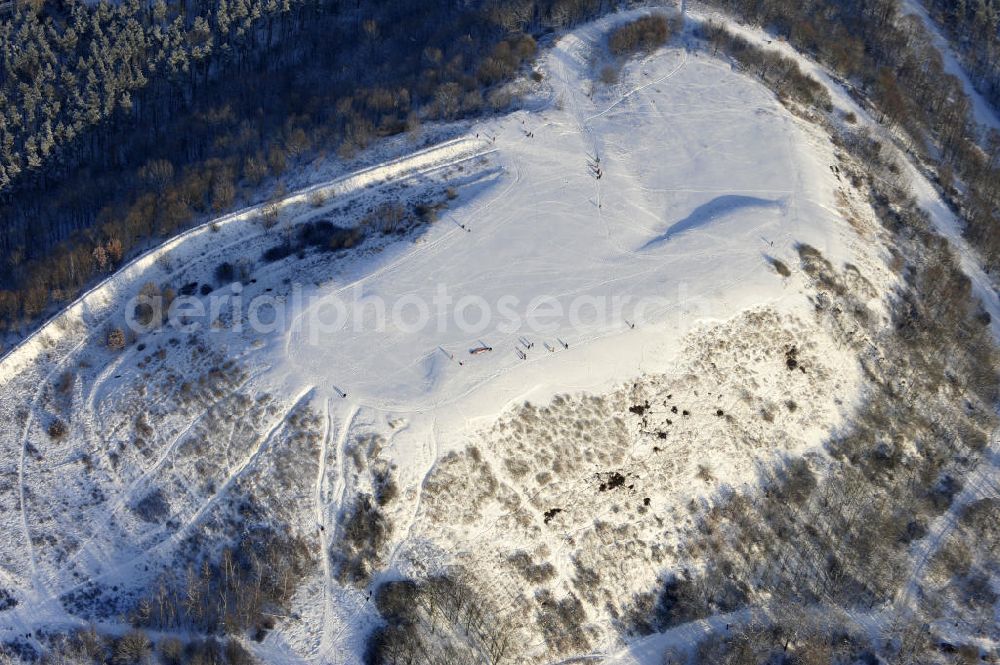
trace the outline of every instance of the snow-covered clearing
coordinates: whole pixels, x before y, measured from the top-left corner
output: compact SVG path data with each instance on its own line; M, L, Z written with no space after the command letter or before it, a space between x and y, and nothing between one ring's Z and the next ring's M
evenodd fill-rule
M542 58L532 108L470 126L465 136L286 198L274 231L259 225L260 209L245 210L184 234L124 267L0 361L0 506L0 577L19 605L0 614L0 636L9 638L90 616L112 621L118 616L108 596L136 595L178 556L188 535L226 536L232 495L253 495L311 544L319 565L294 596L293 611L254 649L268 662L357 663L365 632L377 618L366 589L339 583L330 559L340 518L376 468L391 472L401 491L384 509L394 527L379 578L426 573L458 561L494 584L513 606L529 591L512 562L519 553L551 563L550 588L558 597L588 565L605 577L588 600L588 641L596 655L621 647L606 613L653 585L675 545L662 533L687 519L684 507L693 497L754 480L759 461L816 446L853 406L861 383L855 354L816 324L794 245L807 242L838 267L850 262L875 286L870 307L884 313L878 296L893 279L866 207L838 174L835 150L821 130L790 112L764 86L701 50L675 45L629 61L612 87L598 82L606 31L642 10L599 20L562 37ZM269 263L259 257L299 224L324 218L351 227L381 202L424 203L444 198L436 220L400 240L377 236L343 253L300 253ZM129 298L149 281L178 288L201 285L203 299L229 297L227 308L196 334L168 328L140 336L118 353L101 344ZM956 221L915 166L904 161L916 195L945 235L965 250ZM785 45L775 44L830 87L836 106L872 121L833 80ZM243 267L242 309L230 318L233 290L213 278L222 260ZM1000 306L970 251L962 258L997 325ZM286 317L274 328L250 325L247 306L259 297ZM365 306L343 326L329 326L331 312L362 299ZM723 617L654 640L689 639ZM788 354L797 354L803 371L789 371ZM66 434L51 436L54 420L66 422ZM740 29L763 45L763 33Z

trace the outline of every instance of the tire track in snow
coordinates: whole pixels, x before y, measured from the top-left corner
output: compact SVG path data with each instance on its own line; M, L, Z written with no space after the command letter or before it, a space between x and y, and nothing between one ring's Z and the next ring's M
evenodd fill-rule
M592 115L586 117L582 122L587 123L593 120L602 117L611 111L627 99L651 86L659 84L668 80L678 73L687 64L689 56L688 49L682 49L683 57L680 63L671 71L663 76L643 84L632 89L625 93L618 99L605 109Z
M279 418L275 419L263 436L259 436L253 450L235 469L231 470L223 484L208 500L203 502L195 514L176 531L167 542L178 543L186 533L195 526L201 519L229 489L233 484L243 476L244 472L253 467L260 458L267 450L272 439L276 432L284 426L289 415L312 394L315 386L307 386L301 390L290 406ZM162 543L153 549L162 549Z
M431 424L428 443L428 462L427 467L416 486L416 495L413 502L414 506L406 526L404 535L397 542L387 560L386 568L392 568L396 561L399 551L412 536L415 529L421 506L424 487L436 467L439 447L437 436L437 420L436 415Z
M288 416L313 393L316 387L311 385L302 389L296 396L290 407L274 420L263 434L259 436L251 453L235 468L231 469L222 485L210 496L198 508L178 529L167 538L151 546L133 558L119 563L97 575L91 576L83 581L56 592L54 596L63 596L95 582L116 574L147 560L156 553L181 542L187 535L227 492L234 483L241 478L246 471L253 468L262 455L266 452L273 437L287 421Z
M361 407L353 404L344 420L342 428L338 433L338 437L336 447L336 466L337 478L334 491L336 496L335 501L338 511L343 507L344 497L346 490L346 474L344 460L348 436Z
M344 468L344 458L349 433L360 410L360 406L352 405L346 416L338 433L336 445L336 470L337 476L334 491L335 499L330 507L336 506L338 517L343 508L344 496L346 492L346 472ZM323 653L335 647L340 641L344 634L352 625L348 622L344 622L336 634L332 636L326 644L326 648L320 647ZM323 637L324 641L327 635L332 634L332 611L329 614L324 613L324 624L322 628ZM329 565L329 553L324 550L323 555L327 565ZM331 587L329 582L326 587L328 592ZM332 610L332 599L329 608Z
M332 613L330 588L332 583L326 531L326 492L328 484L326 478L327 460L330 438L332 431L331 398L327 398L325 403L326 411L326 425L319 454L317 474L314 491L314 514L318 527L318 537L320 545L319 555L323 574L323 601L322 630L319 649L320 653L324 654L329 650L328 633L327 627Z
M192 429L198 424L217 406L240 391L251 381L264 372L260 371L249 376L238 385L232 388L225 398L221 398L213 401L196 417L180 430L164 448L155 462L139 476L131 482L105 515L99 528L92 528L93 534L61 565L60 569L48 577L47 582L52 583L64 572L68 571L71 565L77 562L87 549L95 540L106 536L108 527L116 514L126 505L135 499L137 491L144 488L152 476L157 473L166 462L175 452L180 442L185 439Z
M1000 430L991 435L989 443L980 455L978 464L961 478L965 488L952 501L947 511L935 519L931 524L928 535L917 542L917 547L910 554L912 565L910 576L894 602L895 614L894 620L908 616L912 610L911 599L919 593L920 583L927 565L938 552L958 525L962 513L967 506L978 500L1000 496L1000 488L996 480L1000 458Z
M18 469L19 500L21 512L22 528L25 545L29 558L31 577L31 586L35 587L35 579L37 572L35 553L28 524L26 499L25 494L25 463L26 451L28 443L28 433L32 419L31 412L29 412L22 439L21 451Z

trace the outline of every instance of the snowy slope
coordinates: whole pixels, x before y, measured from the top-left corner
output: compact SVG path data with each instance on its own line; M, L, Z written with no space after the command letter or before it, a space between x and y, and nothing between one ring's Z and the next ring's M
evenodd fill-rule
M518 580L492 562L524 548L551 554L556 589L567 589L577 561L601 561L601 520L653 539L655 520L676 520L693 495L754 479L757 460L816 445L857 399L859 377L854 353L817 328L799 275L777 275L772 260L796 266L795 244L810 243L837 265L850 262L880 286L890 282L875 231L861 232L845 218L865 211L836 173L834 149L822 133L784 108L765 87L704 52L675 45L629 61L613 86L598 81L607 29L643 10L591 23L559 39L538 65L545 77L526 110L468 127L464 137L319 187L330 199L314 206L307 191L286 200L275 232L258 224L259 210L243 211L185 234L125 267L0 361L3 480L0 579L19 603L0 615L0 629L9 638L48 625L80 625L90 593L147 586L195 534L224 534L228 496L245 491L259 495L316 549L317 569L295 595L295 612L254 649L269 662L356 662L364 634L376 618L365 589L338 584L326 553L337 543L336 518L363 487L361 468L350 456L365 441L379 441L367 450L393 468L402 492L387 509L395 526L383 576L420 573L458 560L518 595ZM143 283L210 284L216 264L243 258L248 269L240 313L194 335L171 329L139 336L120 354L100 344ZM439 200L450 189L438 220L400 240L377 238L342 254L306 254L268 263L258 259L284 230L321 217L354 226L379 202ZM607 442L576 442L589 458L553 481L521 480L511 463L531 453L507 447L525 401L568 415L551 436L564 436L581 416L604 424ZM513 511L489 496L464 519L449 521L448 475L467 445L479 445ZM593 474L636 468L635 492L646 492L656 510L636 513L591 502ZM665 455L637 422L621 420L630 405L655 398L684 408ZM623 599L655 582L661 564L640 551L624 557L643 568L607 570ZM589 604L592 644L606 651L618 645L600 603ZM273 330L251 325L248 306L258 296L286 317ZM136 508L158 488L167 498L166 519L149 521ZM361 299L368 307L335 329L326 316ZM800 350L811 372L789 373L784 360L791 347ZM66 436L47 433L55 417L69 423ZM122 627L111 611L96 620L111 631ZM737 427L763 409L769 424ZM557 506L565 513L550 522L541 513ZM541 435L526 440L533 451L545 447ZM216 283L206 299L233 291ZM451 299L439 319L441 293ZM581 393L602 401L592 408Z
M321 287L313 308L325 307L324 297L346 298L354 289L364 297L383 297L391 305L402 293L430 304L440 284L458 301L472 295L495 305L504 295L517 300L513 310L525 320L532 300L546 295L570 306L573 297L653 299L646 317L654 330L628 329L634 309L626 305L620 318L578 326L545 319L544 332L532 334L527 325L507 333L494 328L504 320L494 311L493 321L479 334L435 324L412 333L394 329L373 337L369 329L324 335L303 323L285 337L283 350L291 380L320 385L333 381L350 393L350 401L371 409L423 411L451 404L489 381L532 387L547 373L567 387L599 387L627 377L641 361L646 334L660 339L663 329L684 329L699 318L726 319L749 306L779 299L785 291L765 261L764 254L787 258L792 242L809 242L839 257L848 258L836 229L835 179L807 136L766 90L745 80L721 63L674 48L629 69L630 85L589 94L585 47L599 32L595 26L563 39L547 62L555 95L565 108L514 115L476 130L496 138L496 162L504 169L490 191L447 215L472 232L443 223L418 244L358 280ZM520 336L570 343L570 354L534 353L524 363L513 353ZM461 369L437 348L463 355L482 339L496 350L491 355L468 358ZM491 384L489 413L518 394L498 394ZM603 178L595 180L588 167L588 157L600 155ZM589 344L622 348L614 353L592 353ZM700 318L678 315L698 308ZM613 338L628 332L628 345Z
M627 323L636 319L626 307L621 317L582 326L556 319L544 331L487 329L473 334L453 326L372 335L368 330L311 335L307 325L285 336L283 365L289 386L305 382L322 390L332 383L349 394L339 411L372 413L376 424L404 418L407 429L390 437L391 456L406 481L422 488L434 472L433 460L473 442L507 407L527 400L544 404L559 392L603 393L624 380L682 365L685 332L707 321L725 321L748 309L768 305L782 312L807 312L809 304L774 273L768 255L793 263L793 242L810 242L836 261L866 262L848 248L852 234L841 217L835 192L842 186L830 168L835 162L830 146L781 107L767 90L702 54L671 48L628 65L619 85L609 89L593 81L598 67L590 62L610 21L603 21L562 38L543 63L554 104L539 113L521 113L472 130L493 137L502 174L491 191L448 215L472 233L447 224L428 235L425 242L364 278L318 289L334 299L355 288L366 297L412 296L429 303L442 283L457 300L472 295L493 304L508 296L522 305L548 295L570 307L574 298L610 299L617 295L660 300L634 330ZM489 552L541 545L511 532L460 525L441 531L433 525L433 508L421 508L416 491L417 522L406 529L417 552L402 548L422 566L434 566L419 551L426 540ZM794 446L816 444L837 413L832 403L802 418ZM754 473L744 452L713 450L714 463L736 483ZM337 627L320 643L330 655L358 650L356 632ZM844 384L829 387L849 405L855 369L841 356L836 370ZM662 497L682 505L693 491L687 479ZM364 607L364 594L335 613L338 626ZM522 335L536 344L522 361L515 351ZM475 357L465 353L481 341L495 350ZM656 578L649 569L633 578L636 588ZM596 179L587 163L599 155L603 177ZM479 523L488 525L503 514L484 512ZM548 549L556 550L564 535L558 533ZM465 362L460 367L440 349ZM569 566L571 549L559 557ZM408 571L414 563L396 562Z
M743 25L720 13L702 8L687 11L687 18L692 21L712 20L723 23L729 29L760 48L775 51L798 62L803 71L824 84L830 94L836 111L843 113L853 113L873 135L892 148L895 157L903 170L902 180L921 209L927 213L937 232L949 240L960 259L962 269L972 281L975 295L994 319L991 325L994 335L1000 337L1000 322L995 320L1000 311L1000 295L983 269L983 261L963 236L962 224L920 166L914 160L899 137L879 123L853 99L849 92L819 65L808 57L798 52L786 42L774 40L760 27Z

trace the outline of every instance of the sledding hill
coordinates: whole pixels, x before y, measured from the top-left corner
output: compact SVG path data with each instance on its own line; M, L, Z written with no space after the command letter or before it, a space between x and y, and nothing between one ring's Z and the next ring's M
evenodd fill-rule
M607 33L642 10L592 23L554 41L540 61L524 111L443 131L460 137L191 232L127 266L2 360L0 587L5 589L0 636L27 651L40 646L44 632L92 624L113 635L141 625L159 640L224 629L240 636L264 662L358 663L368 634L383 621L371 597L380 583L405 577L420 579L460 566L484 595L483 610L505 616L530 603L516 653L531 660L611 649L627 634L636 600L671 566L691 501L756 479L762 462L816 448L858 403L862 384L860 338L822 324L813 281L798 267L804 258L846 268L850 290L878 322L886 320L884 294L895 281L871 211L841 173L844 156L802 110L793 113L762 84L687 36L627 61L608 54ZM184 301L167 323L136 331L124 319L161 320L131 300L138 294ZM190 593L230 599L227 608L165 611Z

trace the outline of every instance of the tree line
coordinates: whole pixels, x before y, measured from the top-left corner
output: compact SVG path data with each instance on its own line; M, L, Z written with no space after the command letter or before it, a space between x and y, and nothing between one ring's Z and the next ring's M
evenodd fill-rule
M951 38L953 47L957 50L976 87L994 107L1000 107L1000 3L995 0L925 0L925 4L937 21Z
M322 156L350 156L379 138L417 128L421 122L450 119L507 108L512 100L500 87L536 54L533 34L590 18L610 9L610 0L355 1L333 0L198 0L85 4L77 0L48 3L21 1L0 25L0 273L0 328L29 324L150 243L237 204L259 200L264 185L281 194L280 178L289 168Z

